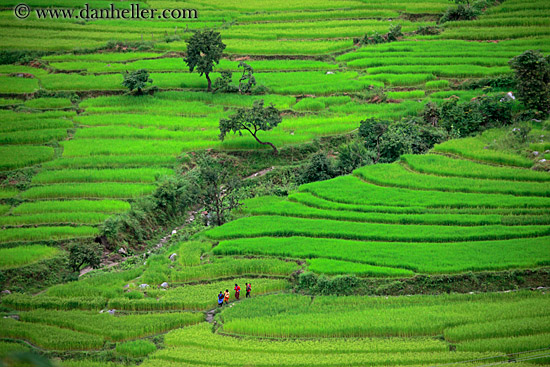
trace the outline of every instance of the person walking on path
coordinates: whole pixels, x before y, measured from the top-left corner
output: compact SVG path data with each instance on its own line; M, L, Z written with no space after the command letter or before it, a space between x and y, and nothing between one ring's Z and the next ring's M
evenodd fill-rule
M235 284L235 289L234 287L235 292L235 296L236 300L239 300L240 294L241 289L239 285L238 287L238 284Z
M223 292L221 290L218 295L218 306L221 307L223 306L224 296Z
M251 291L251 283L246 283L246 298L248 298L252 295L250 295Z
M224 298L225 304L228 304L229 299L230 295L228 290L227 288L224 294Z

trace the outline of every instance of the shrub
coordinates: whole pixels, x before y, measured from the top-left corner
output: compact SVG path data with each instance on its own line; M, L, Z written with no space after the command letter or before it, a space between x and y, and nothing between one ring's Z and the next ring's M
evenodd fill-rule
M517 83L518 96L527 108L538 110L547 113L550 111L550 56L544 56L538 51L528 50L510 60L509 64L515 72L515 76Z
M338 158L336 168L339 174L347 174L351 173L355 169L365 165L373 163L374 153L366 149L363 143L355 141L350 143L346 144L340 146L338 150Z
M440 34L442 30L439 28L435 26L419 26L415 33L419 35L438 35Z
M123 75L124 79L122 85L127 88L128 88L130 92L137 90L138 95L142 94L142 89L148 84L146 83L152 84L153 80L149 76L149 72L145 69L136 70L131 72L127 72Z
M471 20L476 18L479 13L472 7L468 5L462 4L458 4L457 8L450 8L446 10L446 11L440 19L439 22L440 24L450 21Z
M313 155L308 163L305 167L301 175L300 182L305 183L326 180L331 178L335 176L334 169L332 163L325 152L319 152Z

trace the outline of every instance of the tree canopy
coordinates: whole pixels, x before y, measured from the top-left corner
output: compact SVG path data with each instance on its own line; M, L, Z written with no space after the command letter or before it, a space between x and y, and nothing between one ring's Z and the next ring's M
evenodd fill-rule
M219 139L223 141L225 137L229 132L238 133L242 136L242 131L244 130L249 132L259 144L272 146L275 154L279 152L273 143L261 141L257 136L257 132L271 130L277 126L282 122L281 112L271 104L265 108L263 99L261 100L254 101L253 107L249 109L245 108L239 108L236 112L227 119L221 119L219 123L220 133Z
M124 79L122 85L127 88L128 88L131 93L133 90L137 90L137 94L141 94L143 89L148 83L152 83L153 81L149 76L149 72L145 69L141 69L130 72L127 71L124 75Z
M192 37L186 41L187 45L187 54L183 61L188 65L190 73L196 69L200 76L205 75L208 83L208 91L211 91L211 81L209 75L213 70L214 64L218 64L221 57L226 46L221 39L221 34L212 30L196 30Z

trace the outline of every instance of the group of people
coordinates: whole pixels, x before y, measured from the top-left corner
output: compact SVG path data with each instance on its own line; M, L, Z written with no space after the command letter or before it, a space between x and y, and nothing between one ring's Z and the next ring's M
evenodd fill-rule
M228 304L230 296L229 290L227 288L225 292L221 291L219 292L218 297L218 307L222 307L224 303ZM235 284L234 290L235 292L235 300L239 300L240 296L241 288L238 284ZM246 298L249 298L251 293L251 283L245 283L246 285Z

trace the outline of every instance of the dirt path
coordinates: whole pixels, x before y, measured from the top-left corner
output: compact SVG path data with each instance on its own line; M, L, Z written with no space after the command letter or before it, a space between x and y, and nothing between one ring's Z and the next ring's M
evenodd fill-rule
M273 165L272 167L264 169L253 174L249 176L245 177L245 179L250 179L259 177L263 176L269 172L273 170L274 170L275 167Z
M213 322L214 324L214 319L217 309L218 308L214 308L214 309L207 311L205 315L205 321L212 324Z

